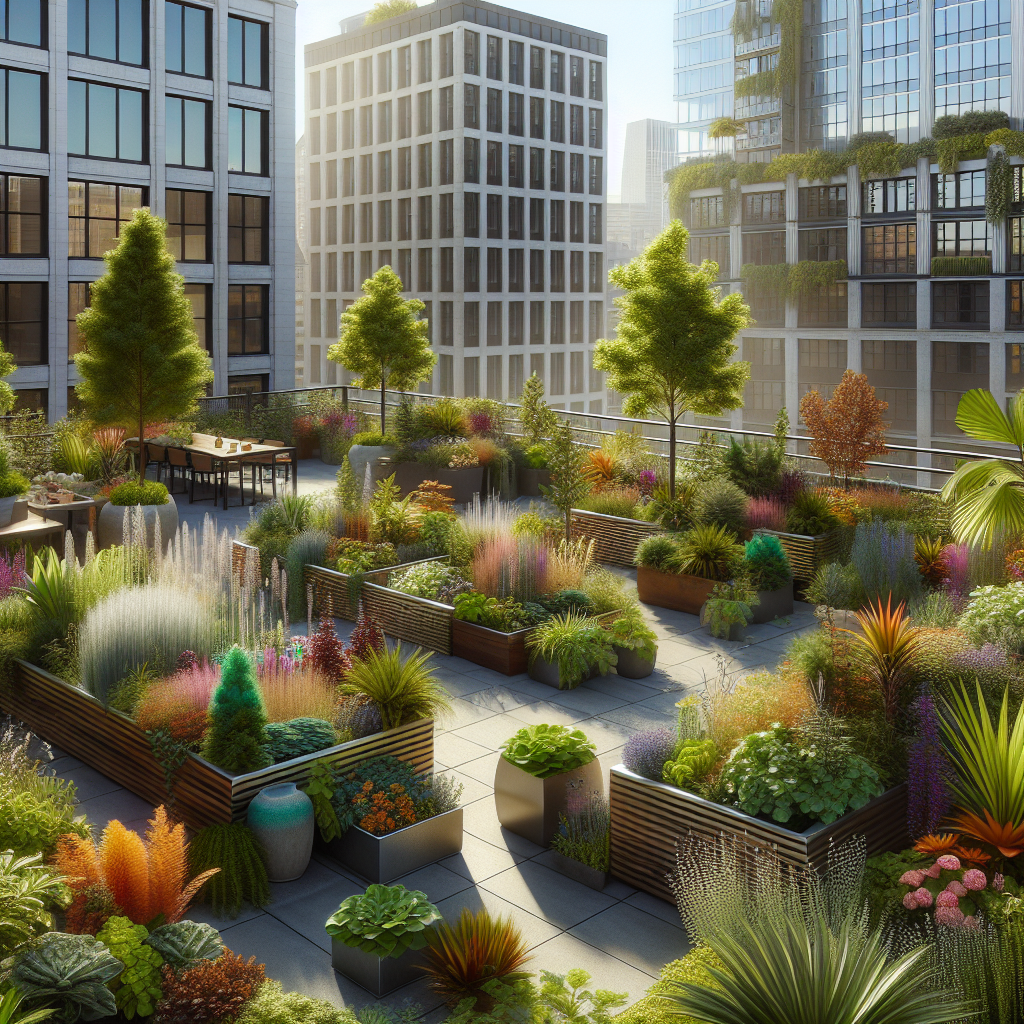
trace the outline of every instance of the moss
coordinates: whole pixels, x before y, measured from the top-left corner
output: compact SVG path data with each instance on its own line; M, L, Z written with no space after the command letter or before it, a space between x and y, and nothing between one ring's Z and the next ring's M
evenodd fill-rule
M613 1019L620 1024L698 1024L691 1016L670 1013L668 1007L661 1003L661 997L667 994L675 984L682 982L709 983L708 968L722 969L722 965L712 950L707 947L697 947L681 959L669 963L662 969L659 979L648 991L646 996Z

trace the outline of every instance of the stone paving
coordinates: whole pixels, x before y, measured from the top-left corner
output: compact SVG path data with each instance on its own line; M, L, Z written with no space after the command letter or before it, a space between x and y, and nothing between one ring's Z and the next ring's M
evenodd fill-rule
M649 607L644 610L659 638L658 669L640 682L611 675L594 679L571 691L557 691L521 675L509 678L456 657L434 656L435 671L452 695L454 716L436 726L435 769L452 773L463 785L465 839L462 853L401 878L401 884L424 891L450 920L465 906L514 917L532 949L532 970L564 971L578 966L590 971L599 987L628 993L629 1004L642 997L665 963L683 955L688 947L675 907L614 879L599 893L557 873L547 866L548 851L499 827L493 806L492 783L500 745L523 725L542 722L580 727L596 745L604 773L620 761L623 744L637 730L675 724L675 702L718 670L719 659L730 676L776 665L794 636L815 626L812 607L799 603L789 619L750 627L741 642L718 641L702 631L695 616ZM233 920L214 920L203 907L191 916L218 926L228 947L246 957L255 955L283 986L342 1005L361 1006L374 1001L368 993L332 970L325 921L343 899L366 886L327 857L316 856L299 881L272 885L272 903L262 911L249 909ZM82 812L100 829L113 817L141 831L152 811L149 804L73 758L55 751L54 769L77 785ZM415 982L385 1000L390 1004L418 1003L428 1022L442 1021L447 1013L423 982ZM331 485L335 470L319 463L302 463L299 482L303 493ZM248 520L248 509L218 510L213 515L232 528ZM182 519L200 523L211 504L189 507L181 500ZM353 624L337 621L338 634L347 638Z

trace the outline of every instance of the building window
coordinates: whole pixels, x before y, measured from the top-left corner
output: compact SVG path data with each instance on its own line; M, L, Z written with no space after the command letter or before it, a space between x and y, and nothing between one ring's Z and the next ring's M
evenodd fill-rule
M933 221L933 256L989 256L991 251L990 238L990 227L984 219L964 221Z
M688 258L690 263L699 266L704 260L709 260L718 264L718 278L728 278L730 274L729 235L717 235L691 236L689 240L689 247Z
M487 291L492 292L501 292L503 288L502 259L502 250L499 248L487 248Z
M544 90L544 49L532 46L530 52L530 88Z
M544 139L544 102L543 98L533 97L530 100L530 137L537 139Z
M463 389L465 397L479 397L479 357L465 357L463 361L463 370L464 384Z
M228 240L229 244L228 263L266 264L269 256L268 247L269 197L230 194L228 198ZM330 217L328 223L328 244L333 244L330 238ZM336 226L336 214L333 222Z
M588 98L595 100L603 100L603 66L601 62L597 61L590 61L589 66L589 81Z
M955 326L959 329L988 330L990 317L990 286L988 281L932 283L932 328Z
M799 259L820 262L845 260L847 253L847 228L819 228L799 231Z
M502 303L498 301L487 302L486 323L486 344L490 347L500 346L503 340L502 333Z
M432 81L432 42L429 38L425 40L420 40L417 44L417 55L418 85Z
M799 219L826 219L847 217L847 185L819 186L799 188Z
M916 210L916 178L898 178L870 181L863 184L863 214L875 214L899 212L911 212Z
M228 82L261 89L269 89L268 60L268 26L264 23L230 15L228 19Z
M476 84L464 83L464 128L473 129L479 129L479 122L480 88Z
M564 352L551 353L550 362L550 370L551 374L550 391L553 396L559 396L564 395L565 391Z
M525 179L525 165L524 146L510 144L508 154L508 185L512 188L523 188Z
M978 170L948 174L938 174L933 177L933 205L935 209L977 208L985 206L986 184L986 170Z
M112 87L75 80L68 80L68 154L143 163L147 154L146 125L147 94L138 90Z
M46 79L44 75L0 68L0 116L2 120L0 127L0 146L13 149L44 150L44 112L47 108L43 98Z
M70 181L68 185L69 197L69 257L98 258L116 245L121 226L131 220L134 212L148 203L147 189L137 186L120 186L111 184Z
M466 192L464 196L464 236L474 238L479 237L480 217L480 193Z
M1024 281L1018 280L1008 280L1006 284L1007 307L1006 320L1006 330L1024 330Z
M589 138L588 143L590 148L603 149L603 111L599 109L589 109Z
M798 327L825 326L846 328L848 321L848 287L846 282L837 282L827 287L817 288L800 294Z
M589 159L589 193L592 195L603 193L603 157L590 156Z
M464 290L471 292L479 291L480 276L479 271L479 255L480 251L478 247L466 247L464 250Z
M779 231L765 232L744 233L743 238L743 264L766 265L773 265L785 263L786 258L785 241L785 232Z
M77 315L88 307L90 283L86 282L69 282L68 289L68 363L73 362L76 354L86 349L79 333L77 323Z
M49 361L46 342L48 330L47 284L43 282L11 282L0 284L0 335L6 350L19 366L44 365Z
M256 109L228 106L228 170L233 172L257 175L263 175L267 173L265 152L267 143L267 112Z
M596 343L602 336L604 332L604 306L603 301L590 301L589 306L589 342L592 344ZM591 390L600 390L600 387L596 388L591 387Z
M502 130L502 91L498 89L487 88L487 112L486 119L487 131L500 134Z
M552 92L564 93L564 54L553 50L550 54L550 72L549 87Z
M520 292L524 291L524 278L525 274L524 259L524 250L520 249L511 249L508 254L509 258L508 275L508 290L511 292Z
M503 237L502 225L502 197L499 195L491 194L487 196L487 238L500 239Z
M544 283L545 279L544 256L543 250L530 250L530 292L542 292L545 290Z
M199 346L212 355L212 340L211 323L212 301L211 295L212 289L212 284L186 283L184 287L185 296L190 300L193 310L193 319Z
M209 25L210 13L207 9L167 0L165 4L165 57L167 71L205 78L209 76Z
M45 256L47 235L45 211L46 194L45 179L12 175L0 175L0 256Z
M604 274L603 253L597 252L590 252L589 257L588 292L601 292L604 290L605 278Z
M727 224L724 209L724 200L722 195L690 199L690 227L696 229L715 227Z
M44 46L44 18L45 4L40 0L8 0L2 6L3 10L0 16L0 37L6 42L35 47Z
M165 98L166 122L166 141L165 160L167 165L204 169L208 168L208 140L210 133L210 102L169 96Z
M603 229L602 204L590 204L589 209L589 225L588 240L590 244L602 244L603 240Z
M503 162L502 147L502 143L494 141L487 141L487 184L500 187L503 183L502 178L502 166Z
M569 118L570 146L585 146L584 133L583 107L571 104Z
M529 187L532 189L544 189L544 153L543 149L535 148L530 148L530 163L529 172L530 176Z
M260 354L269 352L268 309L268 285L228 285L228 355L241 355Z
M549 236L550 241L557 242L565 242L565 202L562 200L551 200L550 205Z
M480 306L479 302L464 302L463 329L464 347L479 347L479 318Z
M509 135L524 136L524 96L520 93L510 93L508 99L508 131Z
M145 44L148 10L144 0L69 0L67 10L68 52L98 59L141 66L145 64Z
M784 326L785 320L785 300L778 290L760 284L746 283L743 289L743 295L751 310L751 314L758 326Z
M418 229L417 236L419 240L426 240L433 238L432 229L432 217L433 197L429 195L418 197Z
M862 301L862 326L867 327L891 327L914 329L917 325L917 282L897 283L865 283L861 285Z
M269 374L247 374L245 375L233 375L228 378L228 395L258 395L267 393L269 389Z
M781 223L785 221L785 211L784 192L774 192L750 193L743 195L743 224Z
M550 283L549 287L552 292L565 292L565 254L564 250L555 250L550 253Z
M552 100L550 106L550 131L549 135L550 141L561 144L565 143L564 103L559 101Z
M888 274L906 273L917 274L916 224L886 224L863 227L862 274Z
M208 244L211 194L207 192L167 189L165 195L167 230L166 234L168 251L179 261L190 262L208 262L210 258Z
M479 150L479 140L475 138L464 138L464 181L467 183L479 183L479 165L480 161Z

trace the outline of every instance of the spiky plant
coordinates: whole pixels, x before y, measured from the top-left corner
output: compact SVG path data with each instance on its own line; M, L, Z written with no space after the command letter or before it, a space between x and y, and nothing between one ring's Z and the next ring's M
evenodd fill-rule
M363 693L374 702L380 711L384 730L393 729L404 723L424 718L436 718L451 711L450 697L427 666L433 654L419 648L403 660L400 643L394 651L379 652L369 649L364 658L354 662L347 678L340 688L342 695Z
M188 853L190 871L198 875L213 867L220 867L220 871L207 879L197 898L211 906L217 916L236 917L245 901L258 909L270 902L270 892L262 848L254 833L244 824L237 822L230 824L216 824L201 830L190 843Z

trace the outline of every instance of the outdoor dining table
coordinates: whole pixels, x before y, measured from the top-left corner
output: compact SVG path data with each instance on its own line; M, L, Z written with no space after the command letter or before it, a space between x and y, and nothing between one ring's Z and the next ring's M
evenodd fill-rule
M252 504L256 504L256 472L267 455L271 457L272 476L274 492L276 497L276 471L278 459L282 457L290 457L291 473L291 488L293 497L297 492L297 449L293 446L283 447L253 443L246 450L242 450L242 441L224 437L220 448L211 444L165 445L161 447L177 447L184 451L210 457L220 469L222 479L223 509L228 508L227 468L229 464L249 463L253 466L252 485ZM241 501L244 506L244 485L242 469L240 464L239 469L239 478ZM236 450L230 450L233 444Z

